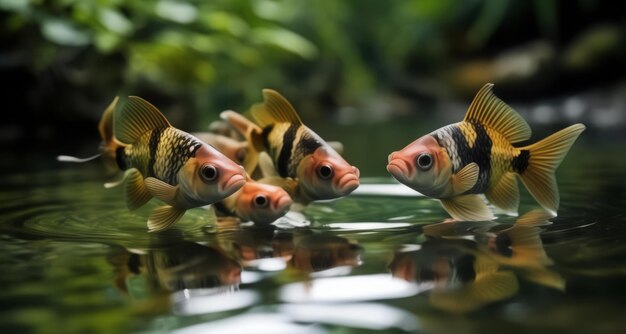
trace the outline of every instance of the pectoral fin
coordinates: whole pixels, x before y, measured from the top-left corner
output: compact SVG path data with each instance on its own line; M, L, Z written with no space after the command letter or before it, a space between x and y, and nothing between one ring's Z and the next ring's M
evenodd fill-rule
M142 206L150 200L152 196L145 186L143 176L137 169L133 168L126 171L124 175L125 185L125 197L127 205L130 210L134 210Z
M461 221L482 221L491 220L495 218L481 197L477 195L463 195L450 198L440 199L445 210L454 218Z
M181 218L186 211L186 210L177 208L170 206L162 206L155 209L151 214L148 220L148 226L149 232L157 232L162 231L169 228Z
M453 190L455 195L459 195L464 193L472 188L477 183L480 168L476 163L472 162L464 167L457 173L452 177L452 182Z
M519 201L519 191L514 173L506 173L496 184L489 187L485 193L485 195L492 204L508 213L517 213Z
M151 177L149 177L144 180L145 185L149 192L153 196L161 200L170 205L175 205L177 201L175 201L179 187L171 185L158 179Z

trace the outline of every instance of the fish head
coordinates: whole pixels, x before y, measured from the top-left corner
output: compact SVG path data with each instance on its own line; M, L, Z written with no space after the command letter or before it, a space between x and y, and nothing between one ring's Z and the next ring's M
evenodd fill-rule
M451 162L447 153L437 142L434 137L430 135L426 135L414 141L401 150L391 153L388 157L387 171L400 182L421 193L428 196L435 197L443 195L450 181L452 174Z
M235 205L235 211L240 218L252 221L259 223L270 223L274 221L287 213L293 201L287 192L280 187L261 183L249 179L238 193L238 196Z
M348 195L359 186L359 178L360 174L359 169L351 165L347 162L334 150L330 146L324 145L318 148L311 154L303 159L298 167L297 174L302 188L308 196L314 200L330 199Z
M246 182L245 172L242 166L237 164L213 147L207 144L203 144L196 152L195 157L189 159L187 163L182 167L179 177L179 183L184 196L193 200L203 203L209 204L217 202L229 196L241 188Z
M224 135L212 133L202 132L197 133L192 134L202 141L212 146L225 155L230 159L239 164L243 164L244 160L248 153L247 149L248 145L246 141L240 141Z

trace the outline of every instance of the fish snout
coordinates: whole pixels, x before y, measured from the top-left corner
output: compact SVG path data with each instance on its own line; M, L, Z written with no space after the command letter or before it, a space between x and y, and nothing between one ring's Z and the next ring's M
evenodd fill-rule
M360 171L357 167L353 166L352 165L353 173L358 177L356 178L360 178Z
M392 153L389 158L389 162L386 168L389 173L396 179L401 180L409 178L412 170L411 166L406 160L399 157L394 157L394 154Z
M224 172L224 182L221 183L220 188L220 192L225 193L229 195L233 193L242 187L243 187L246 182L245 172L243 167L240 165L234 165L237 167L231 168L223 168Z
M287 194L278 197L274 202L273 208L275 212L282 214L286 213L289 209L293 203L293 202L292 198Z
M358 188L359 184L359 173L357 168L356 173L349 172L342 176L338 181L338 189L342 195L346 195Z

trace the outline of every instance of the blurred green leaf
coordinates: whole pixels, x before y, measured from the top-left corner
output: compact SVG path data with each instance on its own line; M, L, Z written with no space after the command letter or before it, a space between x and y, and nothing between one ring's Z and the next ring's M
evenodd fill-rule
M182 2L163 0L157 2L155 10L158 16L165 19L175 22L183 24L188 24L194 22L198 16L198 12L196 7L191 4Z
M88 33L79 29L70 22L59 19L48 19L43 21L41 28L43 35L49 40L60 45L73 46L83 46L90 43L90 38Z
M125 36L130 34L133 30L133 24L123 15L119 12L113 9L106 8L99 11L99 19L103 26L105 27L110 31Z
M202 16L200 20L208 27L214 30L223 32L231 34L238 37L242 36L249 31L249 28L245 21L238 17L227 12L221 11L214 11Z
M311 59L318 55L318 50L314 44L302 37L288 30L279 28L258 28L253 30L252 34L257 43L274 45L298 55L306 59Z
M29 9L29 2L25 0L0 0L0 9L3 10L24 13Z

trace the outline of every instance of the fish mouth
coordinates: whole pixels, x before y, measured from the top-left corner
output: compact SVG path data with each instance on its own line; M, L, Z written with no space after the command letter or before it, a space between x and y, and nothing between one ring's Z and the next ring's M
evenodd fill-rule
M386 168L389 173L395 178L400 181L409 178L410 168L407 162L402 159L392 159L388 164Z
M357 174L353 173L347 173L339 179L338 184L338 188L340 191L342 195L346 195L357 189L360 183Z
M246 181L245 177L241 174L236 174L232 176L225 182L225 183L221 190L224 192L233 193L237 190L241 188L246 182Z
M294 202L293 201L290 196L286 195L278 198L278 199L275 203L274 207L275 211L281 214L281 215L287 212L292 204Z

